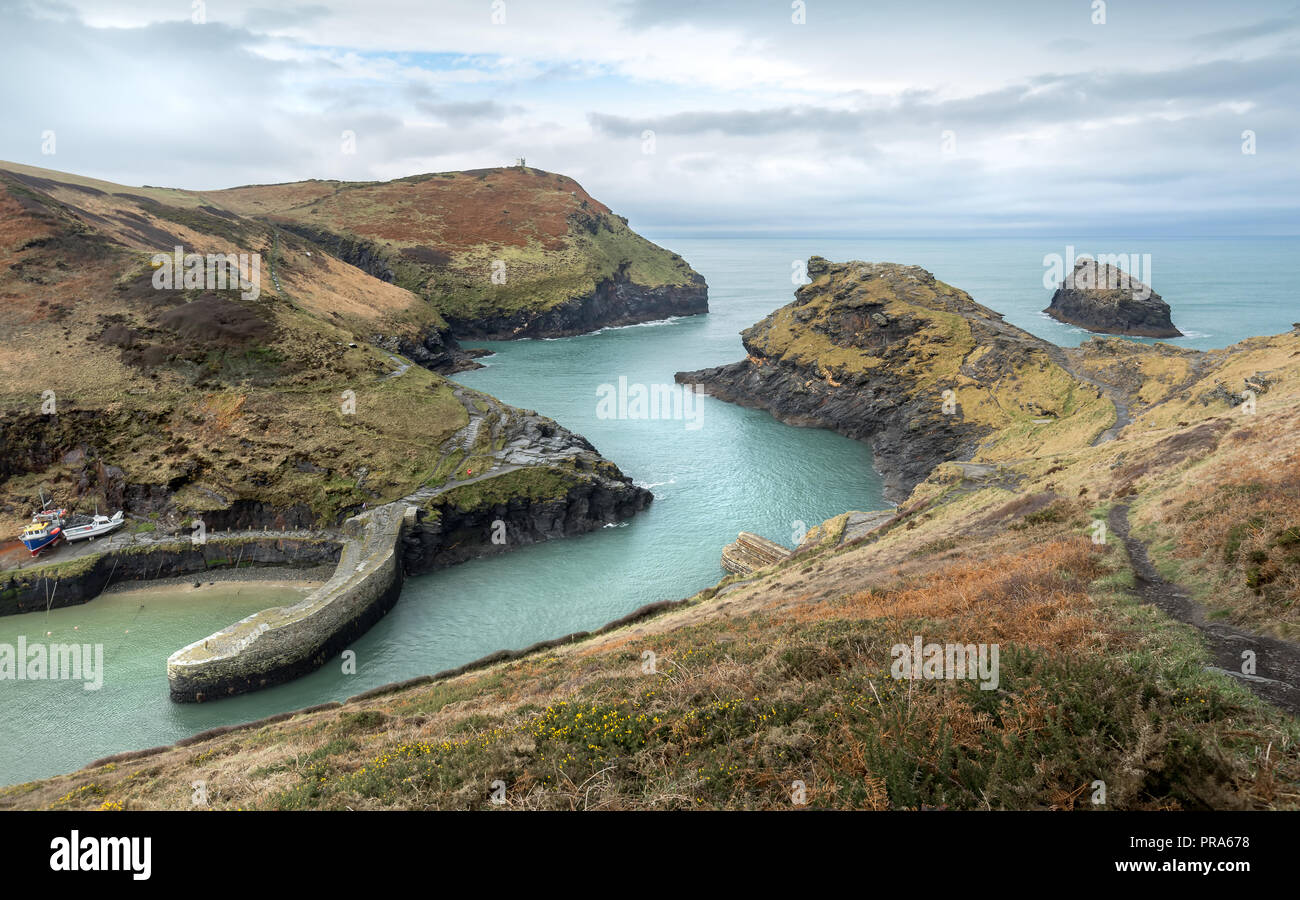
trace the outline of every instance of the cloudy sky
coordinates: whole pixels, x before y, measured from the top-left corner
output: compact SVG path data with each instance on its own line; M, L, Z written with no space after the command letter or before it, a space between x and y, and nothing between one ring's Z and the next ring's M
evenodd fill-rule
M297 6L264 0L0 1L0 158L122 182L204 189L309 178L384 179L423 172L509 164L522 155L534 166L570 175L640 228L688 231L908 235L1068 232L1239 234L1300 234L1300 6L1289 2L1026 0L870 0L414 0L310 0Z

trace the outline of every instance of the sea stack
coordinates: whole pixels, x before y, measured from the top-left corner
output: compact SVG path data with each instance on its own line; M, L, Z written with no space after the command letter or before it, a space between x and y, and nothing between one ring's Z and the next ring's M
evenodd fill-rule
M1081 327L1096 333L1143 337L1167 338L1184 336L1172 323L1170 307L1151 287L1112 265L1088 257L1078 260L1073 270L1055 292L1046 313L1059 321Z

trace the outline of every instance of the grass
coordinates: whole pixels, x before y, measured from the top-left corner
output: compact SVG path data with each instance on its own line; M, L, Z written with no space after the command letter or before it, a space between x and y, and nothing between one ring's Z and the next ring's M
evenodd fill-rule
M647 288L688 283L693 272L680 257L643 239L571 179L534 169L507 168L472 172L439 173L394 181L361 183L320 182L246 187L206 194L209 200L237 212L274 215L338 235L343 242L365 242L381 249L398 285L424 298L441 317L467 322L523 313L537 313L593 293L598 284L619 274ZM504 263L504 282L493 281L494 265Z
M1078 382L1037 347L1023 342L1000 344L976 339L970 317L988 313L965 293L937 280L913 280L903 273L877 268L867 279L859 276L856 263L835 268L799 290L797 301L776 311L744 333L748 347L763 358L815 371L827 383L835 385L870 374L881 379L906 378L911 397L932 397L929 418L941 422L944 390L953 390L961 413L957 424L987 438L979 448L977 459L1000 461L1068 450L1086 443L1114 422L1115 410L1110 400L1082 390ZM1044 410L1053 412L1048 423L1037 422ZM885 315L885 326L871 317Z
M432 502L437 506L467 511L507 504L516 498L534 501L564 498L571 488L583 480L576 473L554 466L535 466L508 472L476 482L456 487L436 497Z
M1228 479L1207 492L1188 497L1164 519L1175 529L1165 542L1152 547L1158 566L1176 575L1184 583L1199 584L1199 597L1212 597L1223 613L1236 623L1271 625L1279 634L1300 635L1300 454L1293 453L1281 464L1259 464L1252 467L1235 467Z

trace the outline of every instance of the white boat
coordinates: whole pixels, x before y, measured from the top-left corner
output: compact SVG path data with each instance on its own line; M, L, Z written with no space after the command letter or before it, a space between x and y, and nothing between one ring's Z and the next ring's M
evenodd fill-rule
M96 514L92 517L82 516L74 516L71 522L64 525L63 532L64 539L70 542L85 539L91 539L112 532L124 523L123 512L120 510L111 517Z

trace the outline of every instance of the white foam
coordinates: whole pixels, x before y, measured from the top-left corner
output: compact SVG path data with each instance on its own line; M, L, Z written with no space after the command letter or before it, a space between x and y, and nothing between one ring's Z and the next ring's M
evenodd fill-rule
M652 489L661 486L671 484L676 484L677 480L674 478L667 481L655 482L652 483L634 482L635 485L644 489Z

